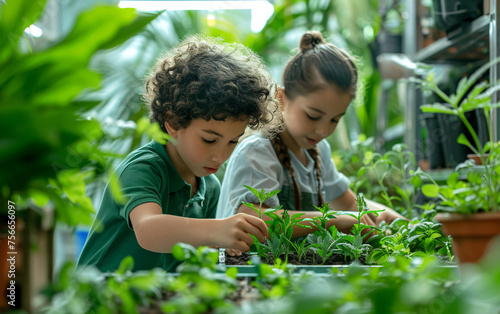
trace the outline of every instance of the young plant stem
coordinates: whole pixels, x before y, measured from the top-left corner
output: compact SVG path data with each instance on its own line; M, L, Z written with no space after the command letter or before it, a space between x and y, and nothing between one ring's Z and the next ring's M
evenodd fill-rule
M391 200L389 195L387 192L382 180L378 177L376 172L375 169L375 165L371 164L373 165L371 168L377 181L379 185L382 189L382 195L388 204L389 207L394 208L394 207Z

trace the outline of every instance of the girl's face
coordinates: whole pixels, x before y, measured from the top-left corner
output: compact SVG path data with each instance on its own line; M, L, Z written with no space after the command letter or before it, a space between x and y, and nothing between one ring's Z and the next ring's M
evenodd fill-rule
M318 142L332 134L335 130L340 119L345 113L352 99L352 96L335 88L325 88L310 93L304 96L297 96L294 100L290 100L285 97L285 105L283 113L286 130L295 143L286 144L292 151L299 148L310 149L314 147Z
M218 169L227 159L233 151L239 139L243 134L249 122L249 118L242 121L230 119L223 121L211 120L207 121L200 118L192 121L188 127L175 130L165 121L165 126L172 139L167 142L167 151L174 165L182 177L186 180L209 175L215 173Z

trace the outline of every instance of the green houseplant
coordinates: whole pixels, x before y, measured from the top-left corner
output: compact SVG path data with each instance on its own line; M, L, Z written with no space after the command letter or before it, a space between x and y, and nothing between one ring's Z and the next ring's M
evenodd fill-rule
M80 14L71 31L58 41L40 45L25 33L25 29L38 20L44 10L46 0L0 1L0 98L0 163L4 166L0 174L0 202L5 205L0 209L0 221L10 222L11 229L0 228L0 243L10 245L9 250L17 255L16 277L9 278L7 271L0 273L0 289L6 289L6 284L15 279L16 292L23 297L6 305L5 295L0 298L0 312L13 305L32 313L38 305L35 296L39 288L52 278L53 264L53 238L55 225L75 226L79 224L91 224L94 210L91 200L86 193L86 185L105 172L105 165L111 153L99 148L98 144L105 136L100 123L86 113L97 106L98 102L81 98L83 93L100 88L101 76L89 68L90 59L97 53L117 47L139 32L161 13L139 13L132 9L123 9L113 6L98 6ZM1 258L0 269L8 269L7 258ZM43 265L34 272L33 265ZM2 252L8 252L4 246Z
M500 60L497 58L480 67L469 77L464 77L459 83L455 95L447 95L438 87L433 74L429 75L425 81L420 81L423 87L430 89L443 99L450 107L440 104L425 105L421 107L424 112L432 112L458 116L470 134L472 142L463 133L458 137L457 142L466 146L479 156L483 166L474 166L470 163L461 164L456 168L467 168L467 180L461 181L457 172L450 175L445 186L441 186L439 190L439 196L442 201L439 207L443 212L437 215L436 219L442 223L443 232L452 236L455 254L462 263L479 261L486 251L492 239L500 234L500 142L493 141L493 131L490 124L490 110L500 107L500 103L491 103L491 96L500 90L500 84L483 82L477 83L478 79ZM473 110L483 110L489 132L489 141L483 145L480 141L478 134L466 117L466 113Z

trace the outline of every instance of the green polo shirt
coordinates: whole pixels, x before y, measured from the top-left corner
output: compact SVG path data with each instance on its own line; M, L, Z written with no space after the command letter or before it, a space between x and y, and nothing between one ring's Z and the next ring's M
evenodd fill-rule
M104 272L116 270L123 259L130 254L134 259L134 270L147 270L157 267L173 272L179 263L168 253L156 253L143 249L138 243L129 219L129 214L136 206L148 202L154 202L160 205L164 214L193 218L214 218L220 191L220 183L214 175L199 178L199 187L197 193L191 198L191 186L185 182L173 165L163 145L157 142L153 141L130 153L120 164L115 171L115 175L119 178L123 193L127 200L125 204L118 203L113 199L108 182L105 190L102 201L78 262L78 266L93 265Z

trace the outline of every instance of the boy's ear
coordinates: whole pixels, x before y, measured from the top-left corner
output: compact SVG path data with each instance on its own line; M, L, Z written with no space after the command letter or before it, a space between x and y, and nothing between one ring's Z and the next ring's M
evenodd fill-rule
M173 120L169 119L170 114L168 112L165 117L165 120L164 125L167 132L172 138L176 138L178 133L178 129L177 129L173 126L171 122Z
M287 100L285 93L285 91L284 87L278 87L276 92L275 97L279 102L279 107L282 111L284 109L286 100Z

